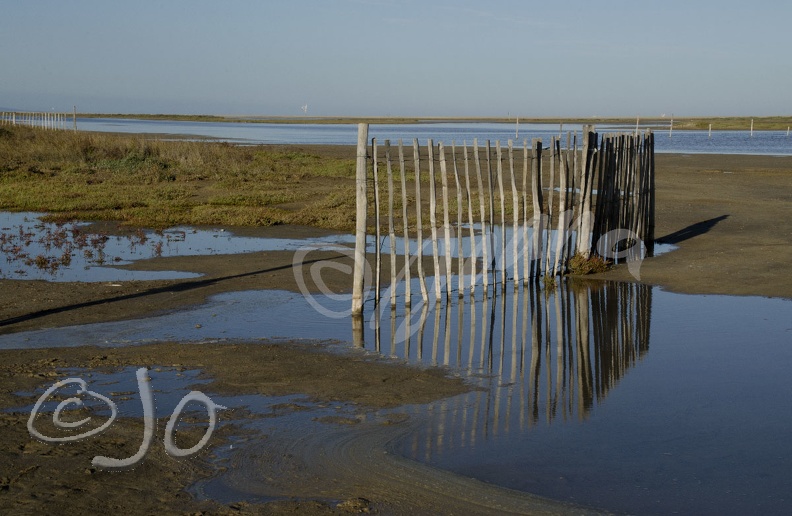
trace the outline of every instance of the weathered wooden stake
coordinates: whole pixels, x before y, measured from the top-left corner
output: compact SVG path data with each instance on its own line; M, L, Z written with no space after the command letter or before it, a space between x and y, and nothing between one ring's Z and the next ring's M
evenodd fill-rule
M645 242L647 249L647 255L650 257L654 256L655 240L655 195L656 191L655 178L654 140L654 133L650 131L648 135L648 150L649 155L648 164L648 177L649 175L648 186L649 190L648 195L649 199L647 231Z
M449 211L449 198L447 172L447 167L445 157L444 143L440 142L438 150L440 162L441 184L442 191L443 213L444 243L445 269L446 285L445 290L447 300L450 296L452 268L451 243L451 233Z
M394 186L392 169L390 151L390 141L385 139L385 153L387 170L388 188L388 221L390 252L390 268L391 276L390 285L391 293L390 297L391 309L395 309L396 303L397 270L396 265L396 240L394 226Z
M476 281L477 259L478 255L477 250L475 234L473 208L469 168L468 149L465 141L463 150L464 160L465 180L468 209L468 215L470 242L471 256L470 262L471 266L471 275L470 286L471 294L475 292Z
M420 158L418 140L414 138L413 142L416 194L416 211L417 241L418 245L417 252L417 270L419 278L419 284L424 302L428 301L428 294L426 286L425 272L423 266L423 248L422 225L422 219L421 214L422 210L421 193L420 170Z
M586 259L590 257L592 238L591 234L593 227L592 208L594 176L596 169L595 161L597 146L597 137L590 127L584 127L582 158L583 162L581 166L582 179L581 184L580 225L578 237L577 251Z
M405 293L405 306L411 306L411 268L409 230L408 205L408 199L406 181L406 176L405 161L403 145L403 141L399 138L398 143L399 151L400 173L402 201L402 212L404 240L404 257Z
M430 213L431 235L435 296L436 303L440 303L441 289L440 281L442 277L440 269L437 228L436 181L434 163L434 147L433 140L429 138L427 148L428 152L429 170L430 179L429 183L430 191Z
M513 140L508 140L508 150L512 193L513 221L513 233L512 237L513 243L513 274L514 288L516 289L519 283L519 246L520 234L519 230L520 214L520 198L517 190L514 165Z
M465 288L464 277L464 252L462 242L463 229L462 228L464 207L462 189L458 167L455 145L455 141L452 139L452 153L453 169L456 188L457 210L456 246L458 257L457 259L458 263L457 273L458 279L458 297L463 297Z
M541 273L542 250L543 244L543 195L541 179L542 143L541 139L532 139L532 192L533 214L533 248L531 258L531 275L537 282Z
M500 142L496 140L497 174L498 190L499 194L500 216L500 238L501 282L504 286L507 280L506 267L507 263L506 254L506 246L505 229L506 225L505 214L505 205L503 179L502 155Z
M561 146L559 141L555 136L551 140L551 145L550 174L548 190L548 201L546 245L545 265L544 267L545 275L549 275L551 271L551 267L550 260L552 248L552 225L554 184L555 166L555 158L558 146Z
M553 277L559 273L559 267L561 267L560 272L563 273L564 259L564 247L566 231L567 187L567 178L569 166L566 153L559 155L559 202L558 209L559 215L558 219L556 249L553 264Z
M487 265L488 269L493 275L493 283L497 282L497 273L496 268L497 252L495 248L495 239L494 196L494 188L493 171L491 161L491 145L489 139L486 143L487 163L487 182L489 205L489 214L488 227L490 231L489 236L490 249L492 253L492 258L491 263Z
M476 167L479 202L480 206L481 233L483 265L482 266L482 275L483 285L486 291L489 281L488 241L488 226L486 220L485 193L483 185L478 143L475 137L473 141L474 161Z
M356 171L356 228L355 255L353 275L352 302L351 311L353 315L362 314L363 305L365 256L367 215L367 193L366 189L367 175L367 155L368 124L361 122L358 126L358 133ZM76 126L76 115L75 117L75 128Z
M381 239L380 209L379 194L378 165L378 158L376 138L372 138L372 151L374 187L374 207L375 229L375 288L374 303L375 307L379 304L381 281L381 248L382 244Z
M528 233L528 203L527 199L528 185L528 173L529 153L527 139L523 141L523 169L522 184L523 192L522 196L523 212L523 229L522 233L523 243L523 283L527 285L530 275L530 269Z

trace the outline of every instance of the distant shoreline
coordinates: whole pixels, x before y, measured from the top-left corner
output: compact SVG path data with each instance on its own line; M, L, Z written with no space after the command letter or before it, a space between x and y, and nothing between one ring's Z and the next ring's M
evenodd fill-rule
M354 117L332 116L323 117L311 116L232 115L138 114L77 113L79 118L114 118L125 119L218 122L286 124L341 124L362 123L381 124L454 123L514 123L519 122L525 124L564 124L623 125L632 127L636 124L637 118L617 117L562 118L558 117L535 118L495 117ZM689 117L673 118L673 130L708 130L710 126L714 130L750 130L753 120L753 130L786 130L792 126L792 116L774 116L770 117ZM671 127L672 117L640 117L639 121L641 126L656 126Z

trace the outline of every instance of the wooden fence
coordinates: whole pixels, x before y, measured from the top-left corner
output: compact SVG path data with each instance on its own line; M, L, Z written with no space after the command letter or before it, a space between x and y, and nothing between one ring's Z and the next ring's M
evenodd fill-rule
M652 132L599 135L589 127L584 128L580 144L576 134L568 133L563 148L561 138L553 138L545 148L541 139L524 140L519 148L510 139L504 148L499 141L482 144L477 140L449 148L430 139L423 148L416 139L409 148L402 142L368 140L368 124L359 124L356 187L357 197L356 245L352 313L361 314L364 297L363 272L366 262L366 240L368 228L373 219L375 242L375 302L379 299L383 245L388 242L391 306L395 308L396 286L403 278L405 285L405 305L409 305L412 297L411 280L414 267L423 301L428 300L427 276L434 276L434 295L437 302L456 291L459 296L474 292L480 282L482 288L512 280L516 285L566 273L572 256L584 261L597 257L615 262L639 260L653 253L654 229L654 138Z
M51 130L64 130L69 128L67 122L68 118L72 118L72 128L76 130L76 114L72 114L51 112L0 112L0 125L23 125Z

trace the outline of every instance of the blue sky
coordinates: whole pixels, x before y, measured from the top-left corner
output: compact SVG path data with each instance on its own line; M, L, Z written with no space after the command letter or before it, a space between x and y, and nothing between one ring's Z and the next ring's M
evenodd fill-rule
M314 116L660 116L792 115L791 1L631 1L401 0L168 1L0 0L0 108L51 110L116 113L186 113L300 115L303 103Z

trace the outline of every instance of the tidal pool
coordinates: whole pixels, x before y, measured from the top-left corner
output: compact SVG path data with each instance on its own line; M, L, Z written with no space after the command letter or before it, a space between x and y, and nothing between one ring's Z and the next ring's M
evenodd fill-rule
M44 214L31 212L0 212L0 279L94 282L194 278L201 274L178 271L149 271L118 268L136 261L159 257L234 254L259 251L292 250L307 247L314 249L334 248L341 244L354 242L354 236L341 234L307 239L267 238L240 236L221 228L174 227L159 231L140 229L125 235L113 235L93 228L91 224L82 222L54 223L41 221Z
M363 320L352 321L349 295L317 295L280 291L245 291L216 295L203 305L150 318L24 332L0 336L0 349L83 346L122 346L161 341L312 339L337 342L422 367L440 365L481 389L425 406L407 407L419 424L389 443L389 451L439 468L502 486L616 512L639 513L786 514L792 511L792 375L792 300L747 297L679 295L640 284L563 280L555 287L490 284L485 293L479 277L476 294L423 303L417 280L412 280L412 307L405 307L403 282L396 290L396 303L392 308L388 291L376 307L369 292ZM344 235L311 240L267 239L237 236L229 232L183 228L118 237L92 233L83 225L42 224L37 214L2 214L3 274L34 258L19 277L66 281L121 281L123 273L149 274L107 266L156 256L329 248L348 245L352 238ZM152 373L152 383L176 394L157 394L168 407L196 377L189 370ZM216 402L261 412L280 401L247 396ZM205 484L201 489L215 498L235 499L234 482ZM96 373L97 383L134 382L134 371L124 370L106 378ZM62 261L49 271L37 256ZM307 414L289 417L314 429ZM135 416L135 395L123 407ZM121 384L113 391L134 392L133 386ZM62 263L65 252L72 254L70 263ZM95 263L100 249L105 263Z
M452 296L450 302L418 304L406 310L401 297L393 312L386 303L375 309L369 299L364 321L354 332L345 296L308 296L282 291L250 291L218 295L201 307L146 319L42 330L0 336L0 348L91 345L120 346L162 340L181 340L285 338L334 339L420 366L439 365L485 389L432 404L408 408L423 424L390 446L390 451L448 470L502 486L612 511L647 514L690 513L787 513L792 506L792 403L792 301L749 297L679 295L641 284L563 281L555 288L491 286L485 297L480 286L474 300ZM321 315L316 306L338 316Z

